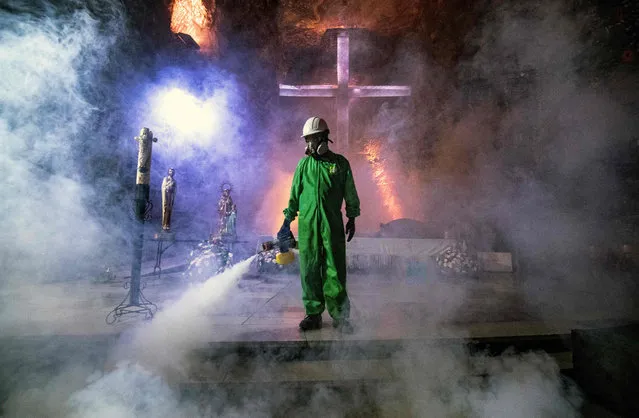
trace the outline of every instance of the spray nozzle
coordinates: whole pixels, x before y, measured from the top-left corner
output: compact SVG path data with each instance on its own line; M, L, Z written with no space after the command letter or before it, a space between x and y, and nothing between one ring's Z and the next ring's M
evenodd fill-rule
M296 248L297 243L291 231L287 237L283 239L278 239L262 243L262 251L270 251L275 249L282 253L288 252L289 248Z
M270 241L265 242L261 244L262 252L274 250L279 250L275 257L276 264L284 265L289 264L294 261L295 257L293 253L289 249L297 247L297 243L292 233L290 230L287 237L283 239L278 239Z

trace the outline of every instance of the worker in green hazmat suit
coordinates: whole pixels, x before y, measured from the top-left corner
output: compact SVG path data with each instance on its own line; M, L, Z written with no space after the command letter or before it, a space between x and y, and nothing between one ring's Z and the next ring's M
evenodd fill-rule
M307 119L303 129L302 137L306 140L306 155L298 164L293 178L288 207L284 210L285 220L278 234L278 239L286 239L290 233L290 224L299 214L298 225L298 243L303 300L306 316L299 324L301 330L319 329L322 325L322 313L326 307L333 320L333 326L339 330L348 333L354 331L349 321L350 303L346 289L346 246L345 233L351 241L355 231L355 218L360 215L360 204L349 162L344 156L331 152L328 147L328 124L318 116ZM344 229L341 207L345 200L347 223Z

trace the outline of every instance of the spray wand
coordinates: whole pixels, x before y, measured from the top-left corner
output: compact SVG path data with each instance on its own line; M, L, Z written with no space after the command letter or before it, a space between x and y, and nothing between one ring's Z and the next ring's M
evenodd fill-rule
M283 239L268 241L261 244L262 252L270 251L275 249L279 250L276 255L275 260L277 264L284 265L290 264L294 261L295 257L293 252L288 250L292 248L297 248L297 243L292 232L289 230L289 235Z

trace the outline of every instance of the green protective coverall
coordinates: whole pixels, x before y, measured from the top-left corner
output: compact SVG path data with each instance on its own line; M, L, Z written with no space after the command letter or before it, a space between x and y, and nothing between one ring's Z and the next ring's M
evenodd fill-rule
M346 202L346 216L351 219L360 215L360 203L349 162L344 156L329 151L321 156L307 156L298 163L293 179L288 207L284 211L285 218L293 222L299 211L298 228L298 242L303 302L307 315L321 314L326 307L332 319L348 319L350 312L350 304L346 290L346 247L344 226L341 209L343 200Z

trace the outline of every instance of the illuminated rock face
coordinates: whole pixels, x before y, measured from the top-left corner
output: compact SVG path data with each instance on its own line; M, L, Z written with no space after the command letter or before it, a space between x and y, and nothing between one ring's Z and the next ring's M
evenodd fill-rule
M175 0L172 5L171 10L171 30L175 33L185 33L191 36L203 51L213 52L217 52L217 39L215 33L214 20L216 9L216 4L214 0L210 1L200 0Z
M418 0L382 0L378 1L362 0L356 0L345 2L341 0L315 1L305 1L285 0L281 2L278 24L286 38L295 43L307 44L318 43L326 30L333 28L364 28L384 35L391 36L404 33L415 27L422 11L422 2Z
M380 141L370 141L364 148L364 154L371 167L374 182L376 185L388 218L392 220L402 218L403 214L402 208L394 186L394 182L387 171L383 160L380 156L380 151L381 145Z
M414 34L440 64L453 65L458 61L468 41L468 35L478 24L487 11L505 2L474 2L470 0L458 0L430 2L422 0L279 0L259 0L250 2L205 0L173 0L169 8L171 19L171 31L189 34L205 51L221 52L225 43L231 42L239 33L243 43L261 45L263 55L273 60L292 59L284 56L288 48L310 47L319 45L325 32L332 28L359 28L369 30L383 36L393 37ZM586 0L580 10L584 11L589 7L593 7L593 34L605 51L601 51L601 60L609 60L618 63L637 63L637 47L639 3L628 0L619 0L595 5L593 0Z
M229 0L224 1L208 0L173 0L169 8L172 32L189 34L204 51L220 55L239 39L242 46L253 46L261 49L262 56L285 68L291 58L286 50L319 46L326 31L333 28L357 28L364 29L385 37L396 37L412 33L432 51L437 61L450 63L458 57L468 32L477 22L481 7L470 0L457 0L434 2L419 0L306 0L302 1L288 0L260 0L248 2Z

